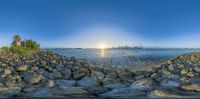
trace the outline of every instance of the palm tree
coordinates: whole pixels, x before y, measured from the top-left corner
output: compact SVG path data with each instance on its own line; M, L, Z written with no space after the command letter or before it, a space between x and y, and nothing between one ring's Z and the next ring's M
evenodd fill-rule
M21 37L19 35L15 35L13 38L13 40L12 45L17 46L21 46Z

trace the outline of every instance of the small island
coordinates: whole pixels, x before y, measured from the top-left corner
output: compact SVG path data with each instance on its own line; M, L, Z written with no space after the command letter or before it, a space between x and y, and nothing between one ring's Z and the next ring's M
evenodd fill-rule
M158 65L143 69L134 70L126 68L106 67L97 67L77 58L64 56L48 51L44 51L40 50L40 45L36 42L32 40L21 40L20 36L16 35L13 39L13 41L10 47L2 47L0 54L0 95L1 98L10 97L88 97L101 97L122 98L145 97L171 97L169 98L175 97L184 98L199 97L200 87L199 81L200 73L200 53L198 52L181 55L170 59Z

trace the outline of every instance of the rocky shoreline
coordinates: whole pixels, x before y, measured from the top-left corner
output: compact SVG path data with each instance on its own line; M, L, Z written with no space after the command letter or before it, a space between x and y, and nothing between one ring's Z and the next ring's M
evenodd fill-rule
M77 58L73 57L68 57L59 55L52 52L46 51L43 51L29 55L23 56L15 54L5 54L1 53L0 58L0 96L3 97L64 97L68 96L87 97L112 97L117 98L146 97L200 97L200 52L193 53L181 55L166 61L161 64L153 66L152 68L140 70L134 70L126 68L99 67L93 66Z

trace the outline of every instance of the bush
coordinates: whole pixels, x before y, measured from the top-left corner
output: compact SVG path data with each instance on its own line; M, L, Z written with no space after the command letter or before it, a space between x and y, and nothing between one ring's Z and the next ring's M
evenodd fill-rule
M1 52L6 53L10 53L10 48L5 46L1 48Z
M13 40L12 44L10 48L8 47L2 47L1 50L2 53L11 53L9 52L16 54L24 55L28 55L33 53L41 51L40 50L40 45L35 42L36 41L30 40L21 40L20 36L19 35L15 35L13 38Z
M21 46L11 46L10 49L12 53L23 55L31 54L32 53L31 50L28 49L28 48Z
M39 51L40 49L40 45L35 42L36 41L30 40L26 40L21 42L22 46L34 51Z

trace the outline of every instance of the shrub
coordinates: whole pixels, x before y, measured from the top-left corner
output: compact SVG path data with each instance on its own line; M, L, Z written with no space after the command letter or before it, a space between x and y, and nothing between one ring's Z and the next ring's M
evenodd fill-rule
M36 41L30 40L26 40L21 42L22 46L34 51L39 51L40 49L40 45L35 42Z
M11 46L10 49L12 53L24 55L29 54L31 54L31 50L28 49L28 48L21 46Z
M10 53L10 48L6 46L5 46L1 48L1 52L6 53Z
M27 55L37 52L41 51L40 50L40 45L34 41L32 40L21 40L20 36L19 35L15 35L13 38L13 40L12 44L10 48L8 47L2 47L1 50L2 53L9 53L9 52L22 55Z

